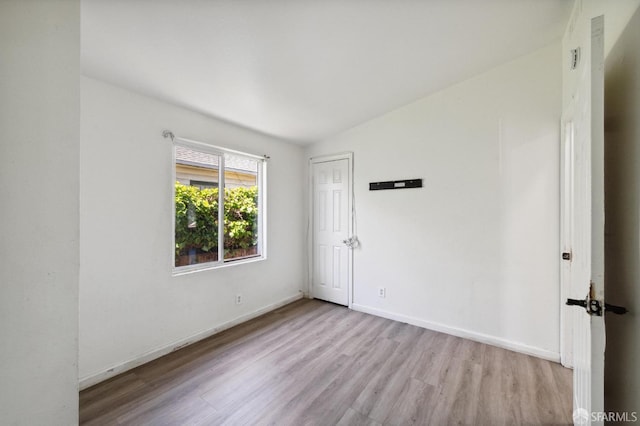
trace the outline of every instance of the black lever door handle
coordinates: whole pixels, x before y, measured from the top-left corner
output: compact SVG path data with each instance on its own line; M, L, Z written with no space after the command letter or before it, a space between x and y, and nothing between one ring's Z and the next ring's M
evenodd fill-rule
M585 308L587 313L590 315L601 316L602 314L602 309L600 304L598 300L590 299L579 300L575 299L567 299L566 304L572 306L579 306Z
M609 312L620 315L626 314L629 311L624 307L612 305L605 303L605 312ZM588 308L588 302L585 300L572 299L568 298L565 305L574 306L579 306L584 308ZM599 316L602 313L601 306L597 300L591 300L591 306L586 310L590 313L595 313Z
M612 305L605 303L605 311L620 315L622 315L628 312L628 310L624 307Z
M587 307L587 303L586 300L570 299L570 298L566 300L566 305L568 305L573 306L571 305L580 306L585 308Z

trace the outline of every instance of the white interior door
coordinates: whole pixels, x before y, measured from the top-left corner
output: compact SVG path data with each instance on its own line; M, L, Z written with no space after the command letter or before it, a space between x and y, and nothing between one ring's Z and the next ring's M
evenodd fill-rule
M347 306L350 306L351 260L351 250L344 241L350 238L352 224L351 211L351 156L322 159L315 159L311 161L312 191L312 216L313 220L312 247L312 297Z
M603 46L604 30L604 17L600 16L591 20L591 39L582 49L582 65L577 71L581 73L573 104L573 148L574 152L573 173L573 258L571 269L572 299L598 300L604 308L604 50ZM578 424L602 424L595 413L604 412L604 392L603 388L604 370L604 316L589 315L584 308L573 306L574 422Z

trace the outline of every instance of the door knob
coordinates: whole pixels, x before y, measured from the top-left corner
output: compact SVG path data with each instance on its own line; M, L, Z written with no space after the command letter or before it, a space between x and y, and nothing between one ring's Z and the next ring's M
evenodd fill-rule
M352 249L357 248L359 244L359 242L356 235L342 241L346 246Z

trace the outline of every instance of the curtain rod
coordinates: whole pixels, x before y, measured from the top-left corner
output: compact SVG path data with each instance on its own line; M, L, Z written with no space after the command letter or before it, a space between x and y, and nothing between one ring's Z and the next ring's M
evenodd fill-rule
M175 136L175 134L169 130L163 130L162 135L165 139L170 138L172 142L180 141L205 147L217 149L227 152L258 159L263 160L267 160L271 157L267 155L256 155L217 146L202 142L179 137Z

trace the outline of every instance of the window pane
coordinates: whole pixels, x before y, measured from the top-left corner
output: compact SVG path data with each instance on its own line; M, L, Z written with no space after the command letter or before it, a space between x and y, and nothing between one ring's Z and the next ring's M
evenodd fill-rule
M175 146L176 157L175 208L175 267L218 261L218 216L219 156L195 150L181 146Z
M224 193L224 260L236 260L259 255L258 241L259 237L258 179L259 161L251 158L229 154L225 154Z

